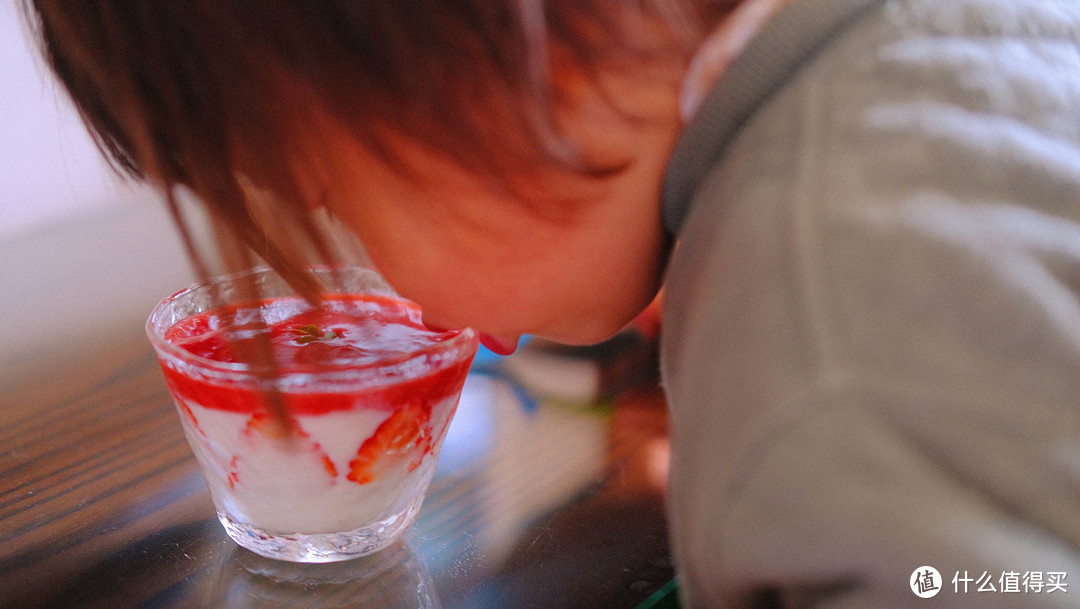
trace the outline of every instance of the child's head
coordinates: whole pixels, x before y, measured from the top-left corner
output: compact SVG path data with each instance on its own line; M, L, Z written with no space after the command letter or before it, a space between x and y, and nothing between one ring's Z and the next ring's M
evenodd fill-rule
M421 303L432 325L469 325L507 340L528 332L570 342L599 341L630 319L655 293L668 243L659 223L658 184L679 126L675 93L687 56L702 28L735 1L659 0L652 4L598 0L424 0L408 2L368 2L349 0L144 0L127 3L80 0L28 0L48 56L98 140L123 169L157 183L168 195L177 186L187 186L241 240L304 290L301 266L329 257L309 212L324 207L361 238L376 266L401 293Z

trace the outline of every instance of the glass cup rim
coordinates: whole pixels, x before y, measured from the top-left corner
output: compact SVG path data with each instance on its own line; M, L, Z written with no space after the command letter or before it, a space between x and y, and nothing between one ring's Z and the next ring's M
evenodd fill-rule
M357 365L329 365L318 370L284 372L277 375L277 389L288 392L290 387L308 387L313 383L319 385L328 383L346 390L351 386L362 383L366 386L389 385L411 379L412 375L396 376L392 372L405 372L418 361L448 355L440 360L438 364L424 370L425 375L446 368L460 362L478 349L478 338L474 329L467 327L459 330L457 336L423 348L406 352L395 358L378 360ZM145 331L159 358L193 368L203 377L223 381L261 384L265 382L258 368L244 362L223 362L194 354L166 340L162 333L178 321L165 325L160 318L172 303L199 290L205 290L215 283L226 285L251 275L269 274L281 279L270 267L258 266L242 271L214 276L194 282L163 299L152 308L145 325ZM361 266L343 266L339 267L311 267L308 272L360 271L383 284L380 288L362 292L341 292L345 294L367 293L394 299L412 306L419 306L394 292L374 270ZM227 300L217 306L230 304Z

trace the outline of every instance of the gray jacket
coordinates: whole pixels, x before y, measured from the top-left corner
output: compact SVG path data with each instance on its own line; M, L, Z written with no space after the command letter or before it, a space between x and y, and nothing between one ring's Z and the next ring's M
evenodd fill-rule
M670 501L673 542L687 608L778 606L877 609L891 607L1080 607L1080 0L797 0L779 12L723 76L678 145L665 184L664 219L679 241L668 272L662 352L663 379L671 407L673 448ZM926 565L940 572L937 597L921 600L911 588Z

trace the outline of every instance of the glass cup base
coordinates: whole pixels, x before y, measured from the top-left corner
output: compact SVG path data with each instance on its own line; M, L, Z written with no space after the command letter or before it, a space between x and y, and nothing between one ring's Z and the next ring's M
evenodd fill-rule
M348 560L370 555L391 545L398 540L415 519L420 509L421 500L417 499L410 503L406 509L392 517L348 532L317 534L290 534L272 533L251 525L239 522L219 511L217 515L229 537L242 547L267 558L300 563L327 563Z

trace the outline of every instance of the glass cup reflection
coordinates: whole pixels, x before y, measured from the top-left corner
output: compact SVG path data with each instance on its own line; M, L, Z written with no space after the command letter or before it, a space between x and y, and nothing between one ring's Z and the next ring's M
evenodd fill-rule
M350 561L322 564L292 563L268 559L235 547L222 557L217 584L212 590L212 597L205 599L204 606L237 609L277 609L299 607L309 609L440 609L440 603L428 570L406 542L400 540L378 553Z

